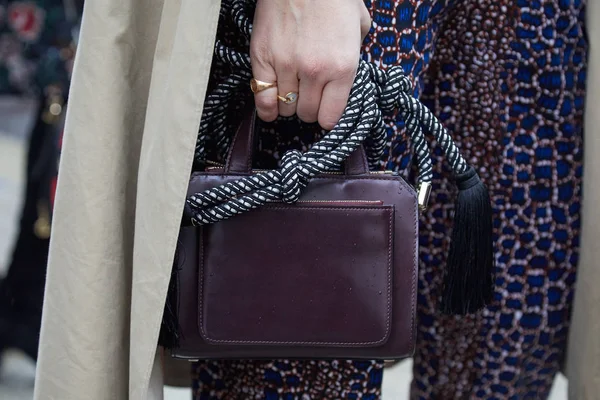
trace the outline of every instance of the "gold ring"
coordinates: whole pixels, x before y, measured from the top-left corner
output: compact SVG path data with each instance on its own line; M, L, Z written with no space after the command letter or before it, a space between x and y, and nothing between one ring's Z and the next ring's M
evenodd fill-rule
M277 96L279 100L283 102L285 104L292 104L296 102L298 98L298 93L294 92L290 92L283 96L279 95Z
M252 78L250 81L250 86L253 93L257 93L270 88L275 87L277 86L276 82L273 83L265 82Z

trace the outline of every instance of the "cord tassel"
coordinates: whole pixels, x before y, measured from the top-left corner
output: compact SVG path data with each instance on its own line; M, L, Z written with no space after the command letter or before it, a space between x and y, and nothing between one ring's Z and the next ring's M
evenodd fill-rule
M455 177L459 191L456 203L453 228L442 297L442 311L447 314L463 315L475 312L489 304L493 296L494 268L492 209L488 190L473 168L469 167L467 171Z

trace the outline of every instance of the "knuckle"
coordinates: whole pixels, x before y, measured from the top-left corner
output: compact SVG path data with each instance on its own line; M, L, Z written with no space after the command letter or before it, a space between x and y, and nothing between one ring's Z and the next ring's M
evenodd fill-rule
M307 78L311 80L321 81L334 80L353 77L355 75L358 64L358 62L354 63L349 61L336 61L336 57L333 57L326 60L313 59L309 59L301 63L299 69L299 73L303 78Z
M281 71L289 71L293 70L295 66L295 61L294 63L293 57L286 55L281 55L276 62L276 70Z
M268 59L270 53L269 48L269 44L267 40L261 39L254 39L251 41L250 52L250 56L251 60L256 62L263 63Z
M299 68L299 72L302 76L311 80L317 80L327 71L326 66L326 62L321 60L313 59L307 59L301 63Z
M331 69L334 75L340 77L347 78L355 75L358 63L354 63L346 61L340 61L333 65Z

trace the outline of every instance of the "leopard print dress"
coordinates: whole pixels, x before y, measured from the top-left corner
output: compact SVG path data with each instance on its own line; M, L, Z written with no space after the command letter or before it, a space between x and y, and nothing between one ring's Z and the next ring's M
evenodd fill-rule
M448 181L449 171L443 163L439 149L434 149L435 184L429 208L421 219L418 309L418 336L410 397L414 399L545 399L564 358L579 246L582 163L582 124L586 74L587 43L584 28L585 2L574 0L364 0L373 17L373 27L363 46L363 58L382 66L401 65L415 83L415 93L449 128L460 147L490 188L493 202L497 269L495 301L476 316L456 317L440 315L438 308L455 189ZM194 364L194 398L198 400L229 399L380 399L383 366L382 362L322 361L277 361L208 361ZM289 148L307 149L318 130L287 118L263 127L259 165L269 168L276 166L279 155ZM393 169L411 178L411 153L400 119L389 124L389 144L381 168ZM296 134L276 135L295 130Z

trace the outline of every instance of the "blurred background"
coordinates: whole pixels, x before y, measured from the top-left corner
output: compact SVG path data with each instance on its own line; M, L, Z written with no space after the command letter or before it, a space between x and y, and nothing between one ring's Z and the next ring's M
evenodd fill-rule
M63 117L77 41L79 22L83 4L81 0L47 0L25 1L0 0L0 277L0 349L2 360L0 367L0 399L31 399L41 315L41 310L50 231L51 212L57 173Z
M2 359L0 366L0 400L27 400L32 398L44 281L55 185L57 175L63 122L68 100L68 88L77 42L77 34L84 0L50 0L22 1L0 0L0 277L0 351ZM411 375L411 362L406 361L390 365L385 375L383 392L385 400L407 398ZM563 376L558 376L550 400L566 399L566 382ZM165 399L170 400L191 399L190 389L167 389Z

